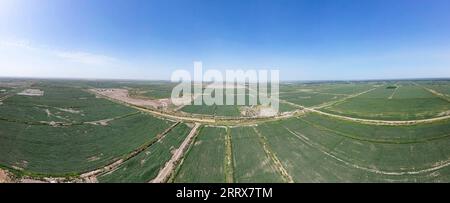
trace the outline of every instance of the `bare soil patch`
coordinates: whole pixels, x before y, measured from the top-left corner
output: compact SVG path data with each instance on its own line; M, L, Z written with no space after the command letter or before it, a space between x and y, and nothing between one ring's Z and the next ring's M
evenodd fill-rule
M0 170L0 183L11 183L12 181L11 175L8 171L1 169Z
M44 95L44 91L42 91L38 89L27 89L19 93L17 93L17 95L26 96L42 96Z
M148 107L156 109L162 109L167 108L170 104L170 100L168 99L162 99L156 100L137 98L133 98L129 96L129 91L126 89L122 89L113 88L109 89L91 89L89 90L97 94L104 96L127 103L138 106Z

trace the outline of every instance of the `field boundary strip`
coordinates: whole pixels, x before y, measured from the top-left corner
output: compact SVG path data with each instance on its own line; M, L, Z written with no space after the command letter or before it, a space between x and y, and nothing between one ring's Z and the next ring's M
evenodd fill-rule
M145 112L155 115L182 121L193 122L206 123L212 125L227 124L227 122L236 122L241 123L245 121L256 122L265 122L282 119L295 116L295 114L286 116L280 115L282 116L264 118L258 119L253 118L218 121L215 119L195 118L193 117L180 116L169 114L146 108L129 104L125 102L116 100L102 95L92 92L90 93L98 95L101 97L136 109ZM415 120L403 120L399 121L385 120L379 120L369 119L357 118L334 114L324 112L317 109L318 107L309 108L301 105L296 104L283 100L278 101L289 104L300 108L307 111L318 113L324 115L341 119L346 120L367 124L380 125L412 125L424 123L430 123L438 121L450 119L450 115L432 118ZM368 91L372 91L377 88L375 88L350 96L355 97L368 92ZM343 99L345 100L351 98L348 97ZM323 106L319 107L321 108L325 107Z
M258 136L259 140L263 147L263 149L268 157L272 160L277 170L280 174L286 183L294 183L294 181L292 177L284 167L283 165L276 155L270 148L264 136L258 131L256 127L252 127L255 132Z
M318 109L327 107L338 104L339 103L345 102L346 100L357 97L364 94L368 93L378 88L374 88L361 92L354 94L349 95L346 97L337 100L324 103L311 107L313 109Z
M214 126L227 125L227 126L232 125L237 125L245 123L268 122L283 119L290 117L295 116L296 112L292 114L268 117L256 118L252 117L238 118L227 118L221 119L216 117L214 118L203 118L205 117L200 118L183 116L170 114L155 110L131 104L118 100L93 92L86 90L88 92L96 95L100 97L125 106L136 109L142 112L145 112L150 114L168 119L172 119L180 121L191 122L201 123L210 125Z
M191 151L195 144L199 136L195 136L192 140L192 141L194 144L191 144L186 151L184 156L183 156L174 170L174 171L169 177L167 181L167 183L175 183L175 182L180 171L184 164L185 160L185 159L191 152ZM200 134L202 130L203 130L205 126L204 125L199 128L197 133Z
M125 114L111 118L102 119L100 120L90 121L74 122L44 121L31 121L15 119L6 118L0 117L0 120L3 121L17 123L29 125L46 125L54 127L61 126L68 126L85 125L89 125L87 124L94 125L101 125L102 122L109 122L118 120L140 114L141 112L137 111L136 112Z
M325 112L310 108L305 108L305 110L327 116L337 118L343 120L345 120L357 122L365 124L380 125L394 126L407 125L414 125L418 124L429 123L450 119L450 115L443 116L431 118L414 120L403 120L397 121L387 120L383 120L367 119L350 117L342 115L333 114Z
M227 183L233 183L234 181L234 173L233 158L232 145L231 130L228 128L226 128L225 145L225 169L224 171L225 175L225 179Z
M156 138L152 139L152 140L136 149L129 153L123 158L120 158L107 165L91 171L81 174L80 177L88 182L96 182L96 177L113 171L120 167L121 165L132 158L136 156L150 147L155 143L162 139L174 128L182 122L176 122L161 133L156 136Z
M396 87L392 93L388 98L389 99L393 99L394 95L396 94L398 90L401 86L400 86L397 84L393 85L396 86Z
M338 136L340 136L355 140L369 142L373 143L388 144L409 144L422 143L435 140L444 139L450 137L450 134L445 134L438 136L437 136L430 138L426 138L412 141L401 141L387 140L367 139L361 138L357 136L337 131L318 124L315 124L299 117L296 119L299 119L304 122L318 129L319 129L334 133Z
M309 139L305 139L305 136L301 136L296 133L292 132L291 130L287 129L288 131L298 139L307 145L311 147L320 151L321 152L337 161L342 163L348 166L361 170L377 174L388 175L396 176L409 175L414 175L431 172L450 166L450 159L443 161L436 162L436 163L431 166L433 167L418 170L400 171L390 171L380 170L354 164L347 161L343 159L338 157L334 154L330 152L325 151L321 145L316 143L311 142Z
M414 84L422 88L436 96L448 102L450 102L450 98L446 95L436 90L429 88L425 87L414 82L413 84Z
M175 152L170 160L166 162L164 167L160 170L157 176L149 182L152 183L163 183L167 181L173 173L181 159L187 150L198 133L198 130L201 125L200 123L195 123L195 125L189 133L188 135L182 143Z

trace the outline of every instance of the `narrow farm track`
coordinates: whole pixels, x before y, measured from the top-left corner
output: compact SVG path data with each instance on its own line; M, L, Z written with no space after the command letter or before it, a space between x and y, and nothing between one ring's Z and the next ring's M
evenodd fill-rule
M315 124L299 117L296 119L299 119L306 123L319 129L331 132L339 136L349 138L354 140L363 141L374 143L395 144L405 144L422 143L435 140L444 139L450 137L450 134L445 134L438 136L427 138L416 140L405 141L391 140L381 140L375 139L361 138L361 137L348 134L337 131L326 127L321 125Z
M189 134L183 142L179 147L174 153L171 159L165 164L164 168L159 171L158 175L154 179L149 182L151 183L162 183L166 182L174 171L176 167L177 164L183 156L185 151L186 151L192 142L193 138L197 135L198 129L201 125L200 123L196 123L194 127L192 129Z
M183 116L175 115L163 112L142 107L127 103L123 101L111 98L104 95L98 94L98 93L87 90L86 91L88 92L96 95L99 97L104 98L113 102L121 104L132 108L158 116L165 117L171 119L180 120L190 122L210 123L211 124L215 123L215 119L198 118Z
M305 108L306 111L308 111L335 118L357 122L365 124L382 125L389 125L393 126L406 125L413 125L418 124L429 123L450 119L450 115L443 116L439 117L425 119L413 120L392 121L390 120L378 120L368 119L356 118L328 113L318 110L310 108Z
M232 145L231 130L228 128L226 128L226 133L225 148L226 152L225 157L225 171L224 169L225 174L225 178L227 183L233 183L234 181L234 170L232 152Z
M397 84L394 85L398 87L396 88L395 88L393 92L388 98L389 99L393 99L394 95L396 94L398 90L401 86L397 86L399 85Z
M418 170L409 169L405 169L397 171L389 171L372 168L355 164L348 161L343 158L338 157L337 155L332 153L331 151L327 151L324 147L319 144L313 142L304 136L289 129L287 129L289 132L305 144L320 151L320 152L333 159L345 165L361 170L377 174L386 175L400 176L405 175L415 175L432 172L446 167L450 165L450 159L434 163L431 167Z
M450 102L450 98L448 96L433 89L428 88L423 86L416 83L413 83L416 85L435 95L440 98L446 100L448 102Z
M177 122L168 128L163 132L157 135L157 137L153 140L134 150L128 154L123 158L121 158L113 162L112 163L97 169L81 174L80 177L81 178L87 182L97 182L96 179L97 176L113 171L116 169L128 160L136 156L142 152L144 151L155 143L164 138L167 133L169 132L181 122Z
M450 119L450 115L443 116L432 118L425 119L411 120L391 121L393 120L383 120L367 119L350 117L341 115L333 114L321 111L315 108L311 108L296 104L287 101L281 100L279 101L302 109L306 112L311 112L339 119L344 120L352 121L365 124L378 125L396 126L405 125L414 125L419 124L430 123L445 120Z
M344 102L345 100L353 98L370 92L378 88L373 88L359 93L353 94L338 100L329 102L312 107L312 109L318 109L326 107L337 104L338 103Z
M293 112L290 114L281 115L272 117L260 118L253 118L249 117L245 118L229 118L225 119L217 118L201 118L195 117L190 114L190 116L185 116L177 115L166 112L155 110L134 105L99 94L94 93L96 92L86 91L96 95L102 98L104 98L116 103L148 113L152 115L174 120L199 123L210 125L222 126L227 125L251 125L255 123L265 122L288 118L290 117L297 116L299 112Z
M259 139L267 156L271 158L275 165L278 171L283 178L285 182L290 183L294 183L294 181L292 177L284 167L281 162L273 151L270 149L265 137L255 128L257 127L253 127L253 129L255 132L259 137Z
M343 99L322 105L309 108L301 105L296 104L283 100L278 100L281 102L297 107L306 112L312 112L344 120L348 120L365 124L378 125L388 125L392 126L407 125L414 125L418 124L429 123L450 119L450 115L426 119L393 121L391 120L381 120L369 119L357 118L334 114L329 113L318 110L319 108L323 108L327 106L336 104L338 102L342 102L347 99L355 97L372 91L377 88L374 88L357 94L351 95ZM149 113L153 115L182 121L191 122L195 122L207 124L212 125L241 125L247 123L252 123L250 124L265 122L274 121L291 117L295 117L299 115L295 113L291 114L272 117L261 119L239 119L225 120L205 118L198 118L186 116L173 115L168 113L150 109L137 106L133 105L120 101L102 95L96 94L99 96L107 99L114 102L119 103L138 110ZM303 111L300 115L304 113ZM94 94L96 93L90 92Z
M99 120L92 121L76 122L65 122L45 121L30 121L13 119L9 119L0 117L0 120L10 122L19 123L29 125L46 125L54 127L59 126L66 126L85 125L89 124L90 125L107 125L108 122L114 121L129 117L140 113L141 112L137 111L136 112L118 116L111 118L107 118Z

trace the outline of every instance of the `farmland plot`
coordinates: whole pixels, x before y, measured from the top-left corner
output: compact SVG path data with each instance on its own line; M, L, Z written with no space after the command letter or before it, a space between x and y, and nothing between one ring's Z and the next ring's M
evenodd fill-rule
M260 140L260 139L254 129L250 127L243 127L239 128L231 128L232 144L233 153L234 177L234 181L239 183L248 182L283 182L282 176L279 173L274 163L265 152Z
M132 88L130 92L131 96L134 97L142 97L150 99L157 99L170 98L171 96L172 90L177 84L178 83L174 83L162 82L163 83L153 84L141 84L140 86Z
M336 84L326 88L323 88L316 90L317 92L330 94L343 95L350 95L355 94L369 90L373 88L374 88L374 84L366 83L352 83L350 84Z
M185 124L179 124L165 135L162 139L152 145L147 149L136 156L127 161L117 169L98 178L99 182L147 182L156 177L165 164L172 156L173 150L177 149L186 137L191 129Z
M327 102L334 101L341 99L345 97L345 95L324 94L323 93L313 92L293 92L289 93L280 93L279 99L296 104L308 107L319 105Z
M366 84L356 84L352 83L346 84L339 84L325 83L323 84L291 84L287 86L285 85L282 86L280 92L280 99L289 102L299 105L310 107L317 106L328 103L333 102L339 101L344 98L373 89L375 85L370 83Z
M154 139L157 134L163 131L170 126L169 122L144 114L140 113L114 120L105 125L84 124L68 126L60 126L56 127L45 125L24 124L18 122L0 121L0 164L6 166L32 173L45 174L76 174L92 170L110 163L115 159L129 153L144 144Z
M174 182L200 183L211 182L226 182L225 167L226 158L225 143L226 130L224 128L206 127L201 130L183 162L176 176Z
M449 98L450 98L450 82L446 83L442 83L426 85L422 85L425 87L435 91L440 94L444 95Z
M23 122L35 122L44 121L48 122L52 121L70 123L77 123L102 120L135 113L136 111L130 108L109 101L105 99L94 97L96 96L77 88L56 86L41 85L41 86L32 87L44 91L44 96L29 96L15 95L4 100L2 105L0 105L0 118L4 120Z
M435 95L416 85L403 84L396 88L387 88L387 86L379 87L373 91L348 99L343 102L338 103L332 106L321 109L326 112L354 117L373 119L396 120L406 120L423 119L437 117L450 110L450 102Z
M3 96L8 95L8 93L12 91L13 89L9 87L4 87L0 86L0 100Z
M224 98L223 105L218 105L214 104L212 105L208 105L203 102L202 101L202 105L195 105L193 104L185 106L180 110L187 113L200 114L213 116L224 117L237 117L244 116L241 112L241 107L248 107L252 106L256 108L257 105L251 105L250 100L251 95L245 94L245 105L238 105L237 100L237 95L234 96L234 101L235 101L234 105L226 105L226 98ZM280 112L284 112L291 111L295 110L296 108L290 105L280 103ZM261 104L258 99L255 100L258 105ZM196 99L201 100L201 97Z
M239 106L235 105L218 105L212 104L214 105L208 105L203 102L202 101L202 105L194 105L194 103L191 105L187 105L180 110L187 113L200 114L201 114L213 116L222 116L237 117L241 115L240 111L239 110ZM198 96L197 100L202 100L202 98Z
M380 126L372 126L352 123L347 121L337 121L335 125L329 126L333 121L314 114L312 118L309 116L270 123L258 126L259 130L264 134L273 150L296 182L399 182L448 181L450 177L448 166L450 161L449 136L448 122L429 126L425 125L411 126L398 129L394 127ZM424 132L431 132L430 135L423 135ZM435 177L439 173L439 178Z

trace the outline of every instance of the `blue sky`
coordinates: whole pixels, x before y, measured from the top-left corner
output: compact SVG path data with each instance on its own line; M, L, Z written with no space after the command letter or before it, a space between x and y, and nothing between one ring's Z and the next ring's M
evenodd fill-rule
M171 72L177 69L193 70L193 61L202 61L205 69L279 69L281 80L329 80L441 77L450 77L450 0L312 0L308 1L296 0L163 0L159 1L87 0L0 0L0 76L52 77L102 78L147 79L170 79Z

